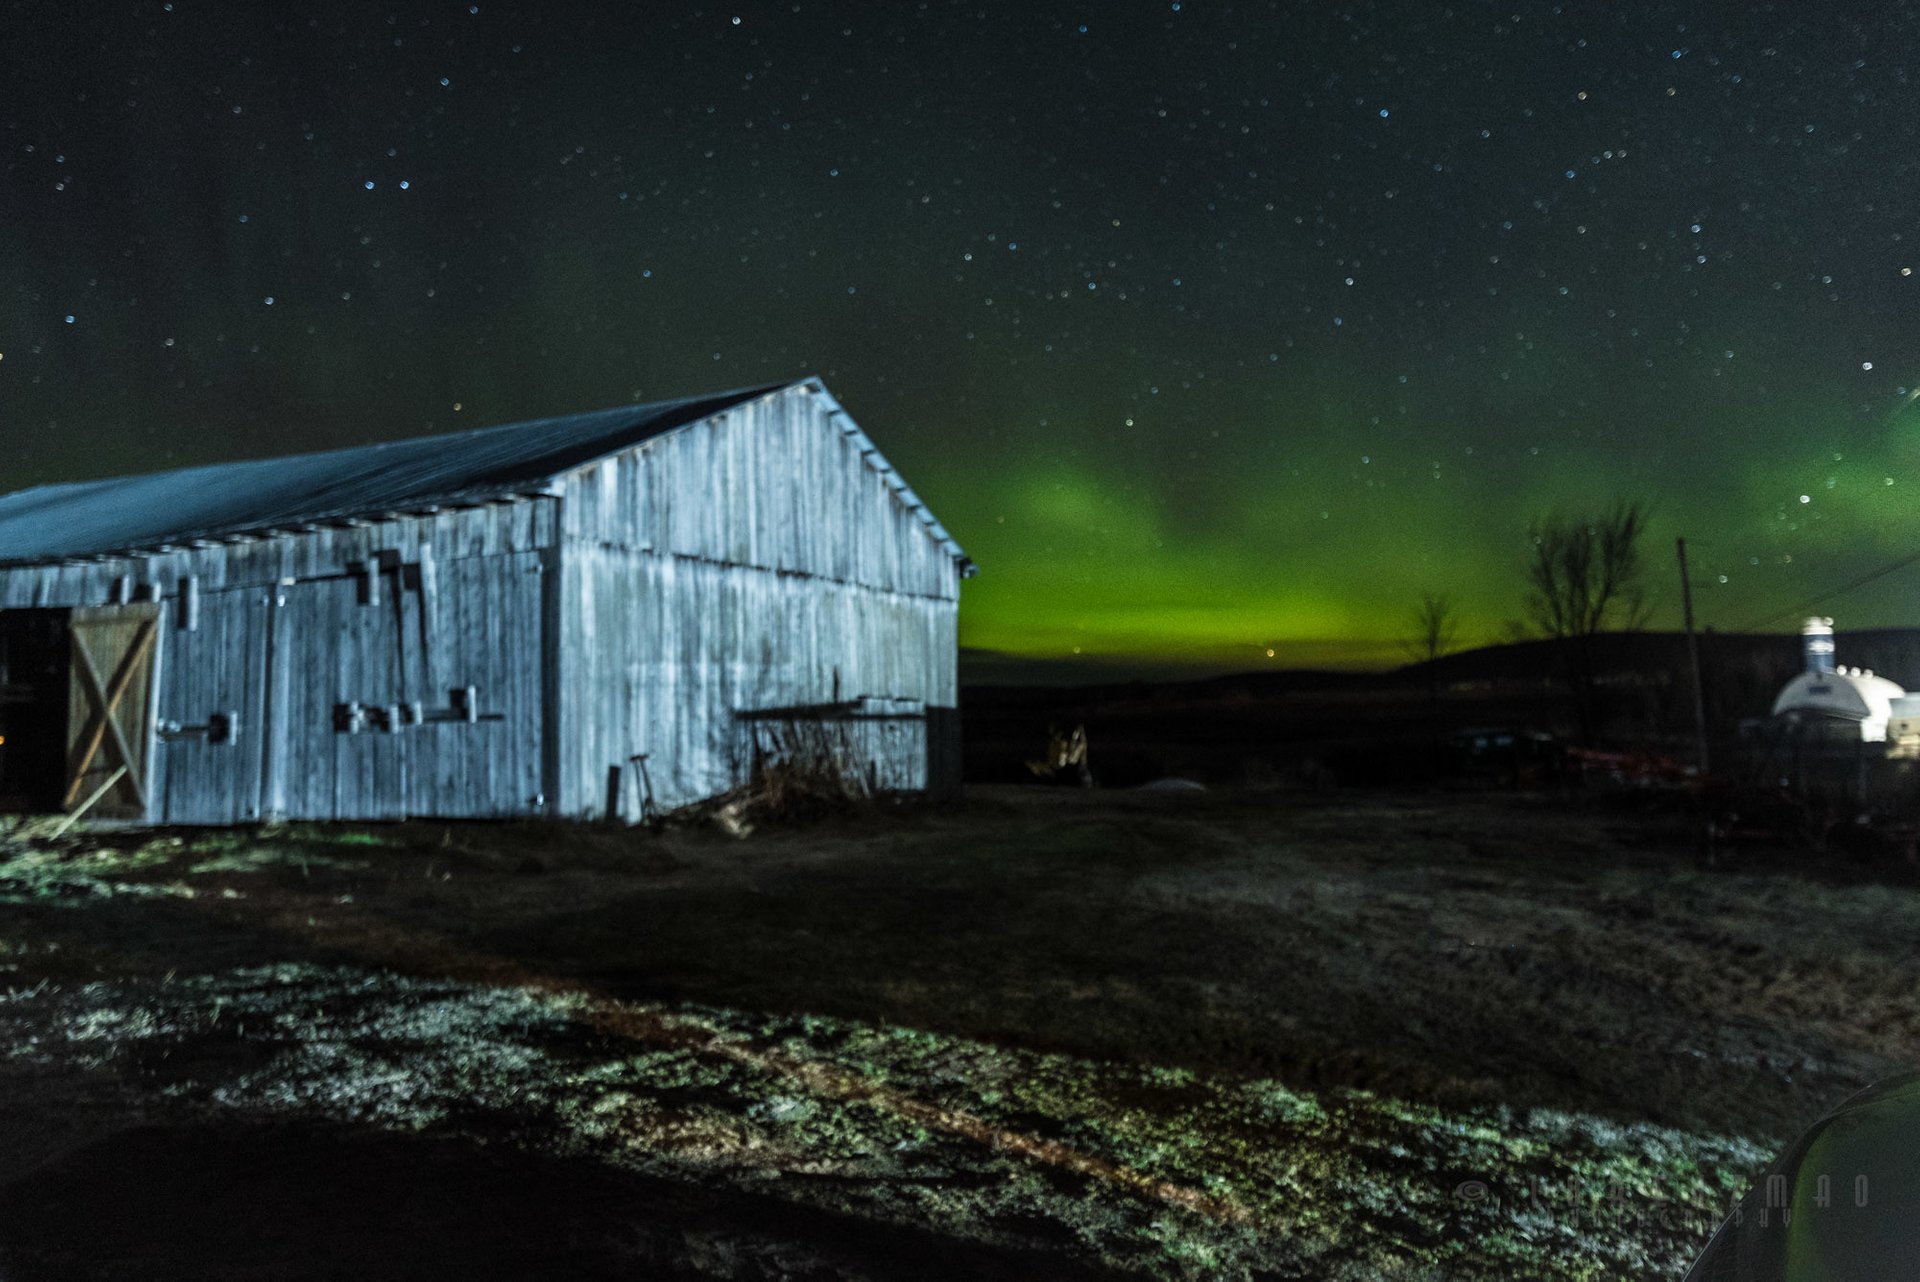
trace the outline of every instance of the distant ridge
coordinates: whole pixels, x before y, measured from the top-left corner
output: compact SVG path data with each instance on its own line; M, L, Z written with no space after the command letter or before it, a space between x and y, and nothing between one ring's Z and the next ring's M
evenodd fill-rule
M1369 673L1294 667L1220 672L1217 665L1094 659L1019 659L990 652L962 650L961 683L968 689L1071 688L1084 699L1137 695L1151 689L1188 691L1195 696L1241 690L1256 698L1308 691L1480 683L1543 682L1557 676L1557 643L1538 639L1495 644L1459 651L1434 660ZM1797 635L1776 633L1733 634L1708 631L1699 634L1703 666L1742 673L1756 683L1783 682L1801 667ZM1670 630L1604 634L1593 640L1595 659L1603 678L1637 674L1679 677L1686 669L1685 633ZM1920 628L1841 631L1836 633L1836 660L1845 666L1868 668L1911 688L1920 689Z

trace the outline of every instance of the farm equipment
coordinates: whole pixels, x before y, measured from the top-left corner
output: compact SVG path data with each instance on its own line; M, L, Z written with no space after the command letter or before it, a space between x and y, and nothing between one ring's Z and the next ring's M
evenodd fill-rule
M1088 743L1084 725L1076 725L1069 731L1064 731L1056 724L1050 724L1048 749L1042 760L1030 760L1025 764L1036 777L1051 782L1077 781L1080 787L1090 788L1095 785L1088 758Z

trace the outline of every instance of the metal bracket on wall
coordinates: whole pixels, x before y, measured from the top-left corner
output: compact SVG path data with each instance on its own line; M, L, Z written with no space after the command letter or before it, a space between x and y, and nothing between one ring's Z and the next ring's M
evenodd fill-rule
M208 744L218 746L232 746L239 738L240 717L238 711L222 711L209 714L205 724L186 725L174 720L161 721L156 728L156 735L164 741L171 741L203 737Z
M424 592L425 586L432 578L432 567L426 554L428 549L422 549L422 559L410 562L402 561L400 551L389 549L376 552L366 560L348 562L345 567L347 576L356 580L358 605L377 606L382 602L382 580L384 575L392 574L395 592Z
M460 687L449 691L449 703L443 707L429 708L419 701L390 704L377 704L351 701L335 704L333 718L335 732L349 734L375 731L394 733L410 727L433 723L493 721L505 721L505 713L480 713L477 688Z

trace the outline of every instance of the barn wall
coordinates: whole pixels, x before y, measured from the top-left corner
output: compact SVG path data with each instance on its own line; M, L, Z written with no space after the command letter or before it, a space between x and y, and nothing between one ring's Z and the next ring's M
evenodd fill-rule
M125 595L162 600L163 652L157 708L161 726L150 818L169 823L230 823L266 818L396 818L403 815L470 816L544 813L546 581L553 558L556 500L537 499L132 558L0 571L0 607L101 605ZM358 734L337 730L337 709L355 702L375 710ZM206 729L215 712L236 714L238 733L230 744L212 743ZM476 688L479 720L456 719L451 690ZM384 567L368 578L368 561Z
M287 579L305 579L342 574L346 567L382 550L395 552L403 562L416 560L423 545L441 560L551 549L557 538L557 505L551 497L528 499L350 525L328 526L158 552L0 569L0 608L43 606L94 606L114 603L117 586L123 578L137 599L150 592L163 601L180 603L190 578L198 594L244 587L269 587Z
M429 589L384 586L378 604L363 603L354 577L308 580L280 587L272 663L267 809L288 818L478 817L543 813L541 769L543 719L542 555L518 553L437 562ZM360 729L343 733L339 716L343 704L361 704ZM468 721L452 691L474 687L476 719Z
M726 564L790 572L957 602L958 578L952 554L930 531L923 518L899 498L889 477L863 450L858 430L828 397L802 383L642 444L570 475L566 483L562 533L566 542L676 554Z
M562 657L561 812L580 817L605 813L607 770L645 752L656 801L663 806L683 804L724 790L745 778L752 746L736 711L832 702L876 695L951 707L956 701L957 614L951 602L690 559L601 547L576 547L563 552L562 599L568 635L582 639ZM882 731L878 723L859 727L873 751L898 754L901 762L887 766L889 786L923 787L925 740ZM640 792L630 785L622 799L628 818L639 817ZM918 769L921 782L907 782L900 772Z
M571 816L598 816L607 811L609 770L644 752L657 804L670 807L709 796L744 780L751 763L753 730L736 712L877 697L945 708L956 704L958 570L950 553L897 497L820 398L792 388L584 469L569 479L564 499L559 604L563 640L558 685L560 810ZM882 787L925 787L928 752L925 722L861 720L839 731L877 767ZM619 800L626 818L638 817L641 791L629 772Z
M163 619L165 655L157 713L161 722L177 721L182 728L177 737L163 736L157 750L156 794L150 817L169 823L249 823L260 819L269 637L275 623L273 589L256 587L206 593L198 600L196 625L191 631L177 626L177 619ZM206 733L186 727L205 727L215 711L238 715L237 733L229 743L209 743Z

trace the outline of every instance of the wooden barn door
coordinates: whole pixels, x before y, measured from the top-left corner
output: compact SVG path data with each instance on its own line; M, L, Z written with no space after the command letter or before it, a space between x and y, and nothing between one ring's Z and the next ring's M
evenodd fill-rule
M370 658L364 634L381 621L382 610L364 603L354 578L333 576L280 584L276 590L271 622L268 730L262 801L271 817L318 820L400 817L379 802L375 756L384 755L388 745L375 743L372 734L351 728L342 719L351 702L372 702L386 667Z
M357 820L406 818L414 774L423 768L428 728L414 718L444 714L444 695L422 688L410 659L420 648L419 570L385 560L375 570L282 583L276 591L271 621L268 732L263 799L270 814L287 818Z
M89 813L110 817L145 818L151 793L157 674L161 636L158 604L146 603L111 607L74 609L69 618L70 680L66 782L60 808L71 811L105 788Z
M531 552L463 557L432 564L383 558L376 569L280 584L274 595L268 642L265 760L260 805L269 816L306 819L400 819L408 816L471 817L539 813L543 722L542 557Z
M260 797L263 752L266 739L265 695L271 589L252 588L198 593L190 617L180 613L162 622L168 638L167 670L159 703L160 738L155 776L161 781L160 811L166 823L213 824L253 822L262 819Z

